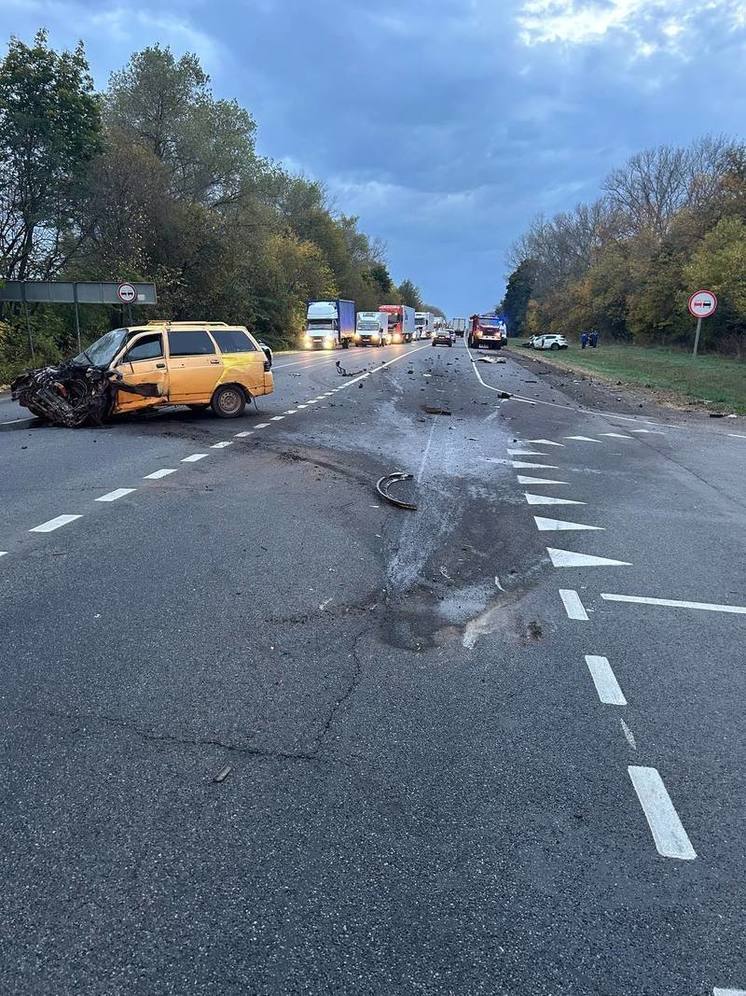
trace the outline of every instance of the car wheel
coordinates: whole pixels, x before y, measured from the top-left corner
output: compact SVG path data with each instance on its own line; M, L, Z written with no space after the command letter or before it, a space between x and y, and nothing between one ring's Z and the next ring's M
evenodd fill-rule
M550 350L557 350L559 349L559 345L555 342L550 345Z
M236 385L224 385L217 388L212 396L211 407L216 416L223 418L237 418L243 413L246 403L246 397L242 389Z

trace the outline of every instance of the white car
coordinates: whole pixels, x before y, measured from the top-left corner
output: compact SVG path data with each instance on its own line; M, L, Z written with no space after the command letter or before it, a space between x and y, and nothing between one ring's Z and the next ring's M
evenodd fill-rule
M545 349L556 350L568 348L568 342L564 336L557 334L545 334L534 338L532 345L533 348L542 350Z

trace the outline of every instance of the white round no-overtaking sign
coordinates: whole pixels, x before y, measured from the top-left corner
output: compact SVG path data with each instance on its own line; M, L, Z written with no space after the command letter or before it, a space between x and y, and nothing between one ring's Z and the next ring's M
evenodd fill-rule
M137 293L135 287L130 283L124 282L119 285L117 289L117 294L119 298L123 303L130 304L134 302L137 298Z
M705 318L714 314L717 309L718 303L716 295L712 292L708 290L701 290L690 296L688 304L688 311L696 318Z

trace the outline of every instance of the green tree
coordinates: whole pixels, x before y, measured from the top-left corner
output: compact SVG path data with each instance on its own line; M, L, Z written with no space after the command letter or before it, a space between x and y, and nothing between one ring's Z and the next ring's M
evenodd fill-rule
M419 288L409 279L404 279L398 287L399 296L402 304L413 308L418 311L422 310L423 304Z
M0 66L0 260L0 276L7 279L48 278L55 275L76 250L84 234L78 226L81 205L85 202L91 163L100 150L101 128L99 108L82 43L74 51L57 53L48 47L46 31L39 31L30 47L13 36Z
M509 334L513 336L523 336L525 332L525 326L526 314L533 287L535 264L533 260L529 258L521 261L516 268L510 275L501 308L506 318Z
M746 223L739 217L724 217L702 240L684 271L688 289L694 290L704 287L715 292L718 298L718 310L715 316L703 323L705 334L710 340L719 335L728 347L742 357L746 335Z

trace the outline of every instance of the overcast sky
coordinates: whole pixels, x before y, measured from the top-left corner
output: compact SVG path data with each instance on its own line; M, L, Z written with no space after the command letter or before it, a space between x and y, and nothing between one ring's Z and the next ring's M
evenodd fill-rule
M236 97L257 119L259 151L326 183L339 209L359 216L364 231L385 241L393 277L415 279L427 300L456 315L487 309L503 296L507 248L536 212L553 213L595 196L606 173L643 146L686 142L709 131L743 137L746 120L746 2L739 0L453 0L138 0L137 9L109 0L0 0L0 28L28 40L39 26L47 26L54 46L70 46L83 37L98 86L136 49L155 42L198 53L219 96Z

